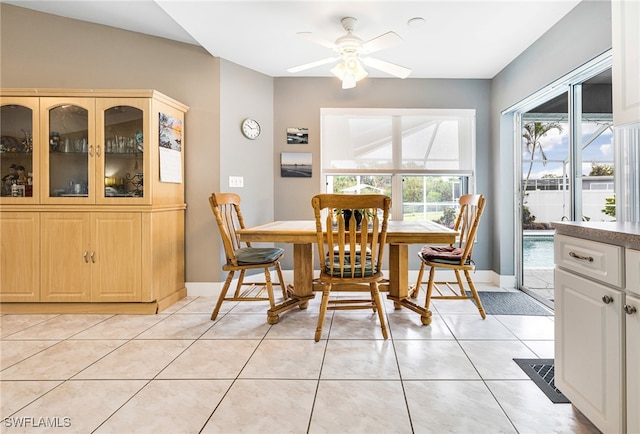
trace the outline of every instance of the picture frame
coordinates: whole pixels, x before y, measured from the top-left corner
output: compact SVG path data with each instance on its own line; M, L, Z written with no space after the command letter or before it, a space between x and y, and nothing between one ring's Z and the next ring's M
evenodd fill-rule
M281 177L297 177L310 178L312 175L312 153L284 152L281 155Z
M308 128L290 127L287 130L287 144L294 145L304 145L309 143L308 138Z

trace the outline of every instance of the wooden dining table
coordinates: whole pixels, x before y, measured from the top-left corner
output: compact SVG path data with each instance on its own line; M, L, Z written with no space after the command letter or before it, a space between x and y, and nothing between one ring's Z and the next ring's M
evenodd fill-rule
M289 298L268 311L268 323L273 324L278 322L280 314L295 307L306 308L310 299L314 298L314 289L318 290L322 288L314 288L314 271L313 246L317 241L317 234L314 220L296 220L292 221L276 221L238 230L240 240L246 242L268 242L293 244L294 254L293 285L288 286ZM431 312L424 307L414 303L409 295L408 268L408 253L410 244L452 244L456 241L457 232L444 226L428 221L402 221L390 220L388 223L387 240L389 247L389 262L388 279L379 287L383 291L387 291L387 298L393 300L396 310L405 307L421 315L421 322L426 325L431 324Z

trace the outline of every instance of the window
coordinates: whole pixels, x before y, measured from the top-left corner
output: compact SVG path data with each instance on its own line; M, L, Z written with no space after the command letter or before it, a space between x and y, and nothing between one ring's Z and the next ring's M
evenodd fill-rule
M392 218L398 220L431 220L445 222L452 209L456 210L459 196L473 190L473 182L475 170L475 110L425 109L321 109L321 168L326 192L359 194L378 193L390 195L393 203Z

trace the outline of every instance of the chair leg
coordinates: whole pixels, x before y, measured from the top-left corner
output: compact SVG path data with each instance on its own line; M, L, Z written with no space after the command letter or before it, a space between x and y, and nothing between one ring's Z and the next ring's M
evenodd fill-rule
M455 275L459 290L459 294L461 297L465 297L466 295L462 279L460 274L460 270L456 269L453 270Z
M413 299L417 298L419 294L420 289L422 282L424 271L425 266L424 262L421 262L421 264L419 272L417 279L416 284L411 294L410 294Z
M242 284L244 280L245 274L245 269L241 270L240 269L240 273L238 279L234 296L234 298L239 298L241 294Z
M275 265L277 273L281 288L283 297L285 300L288 299L288 294L285 282L283 278L281 267L278 261Z
M330 292L331 288L331 284L325 284L323 288L322 296L319 315L314 339L317 343L320 339L322 334L322 329L325 315L327 310L329 299Z
M271 308L273 309L275 307L275 303L273 291L273 284L272 286L270 271L269 267L265 267L264 269L265 275L265 285L267 290L270 307Z
M383 302L379 290L377 283L373 282L374 283L370 283L372 299L374 300L376 305L379 319L381 326L382 334L384 339L388 339L388 333L386 325L385 317L385 313L383 307Z
M211 316L211 321L216 319L222 304L225 298L228 291L234 275L235 271L230 271L228 274L222 289L220 293L214 309Z
M425 306L426 310L430 310L430 304L434 285L435 271L435 267L431 267L429 274L429 278L428 283L426 295Z
M465 276L477 306L480 314L483 319L486 319L486 313L484 309L480 299L478 293L469 273L469 271L465 270L464 269Z

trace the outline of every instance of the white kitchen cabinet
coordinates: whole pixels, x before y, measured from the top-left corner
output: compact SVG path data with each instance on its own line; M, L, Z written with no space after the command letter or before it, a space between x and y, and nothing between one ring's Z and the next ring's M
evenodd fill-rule
M552 227L557 231L554 238L555 286L555 384L590 421L604 433L640 434L640 312L640 222L553 222Z
M636 434L640 433L640 297L627 294L625 304L626 346L626 392L627 432L630 434Z
M588 419L602 431L608 433L622 433L623 410L622 405L624 377L622 360L623 354L623 319L622 308L624 297L623 292L557 267L555 273L555 384Z
M622 287L623 274L623 248L619 246L563 235L554 235L554 256L556 265L560 267L594 280L620 288Z
M640 49L640 3L636 0L612 0L612 7L613 88L613 115L614 125L619 126L623 125L632 126L640 126L640 61L639 57Z
M640 297L640 250L626 249L626 266L625 264L626 271L626 292L629 294L634 294Z

